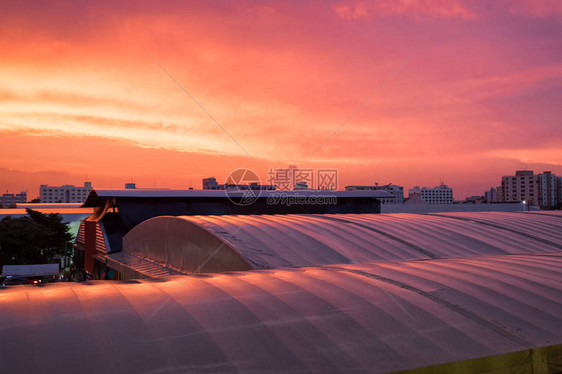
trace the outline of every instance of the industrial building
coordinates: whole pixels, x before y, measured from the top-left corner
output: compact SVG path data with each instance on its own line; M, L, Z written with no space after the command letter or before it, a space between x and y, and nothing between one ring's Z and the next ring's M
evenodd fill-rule
M247 191L176 190L125 189L111 190L95 190L91 192L83 207L95 208L95 213L83 221L78 232L75 246L78 266L85 271L87 276L97 279L107 277L107 255L122 251L123 236L140 223L157 216L258 215L287 214L309 214L380 213L380 198L385 198L390 195L383 191L331 191L327 192L309 191L257 191L253 202L249 204L242 203Z

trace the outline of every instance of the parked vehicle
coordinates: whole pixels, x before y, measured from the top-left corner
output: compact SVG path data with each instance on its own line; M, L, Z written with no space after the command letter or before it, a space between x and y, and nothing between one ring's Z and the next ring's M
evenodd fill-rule
M18 285L21 285L30 284L29 280L27 278L19 277L15 277L7 276L4 280L2 284L3 287Z

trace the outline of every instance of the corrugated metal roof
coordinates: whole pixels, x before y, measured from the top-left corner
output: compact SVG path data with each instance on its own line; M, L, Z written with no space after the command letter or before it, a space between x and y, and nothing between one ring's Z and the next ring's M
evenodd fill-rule
M435 215L463 220L501 229L501 230L517 234L519 238L526 237L536 240L541 241L546 244L557 246L562 246L562 220L555 216L551 215L526 213L527 214L518 213L496 212L473 212L464 214L454 213L431 213Z
M124 274L128 278L145 278L147 277L152 278L163 277L173 275L179 275L183 273L167 266L149 260L143 257L137 256L124 252L118 252L107 256L107 263L110 268L117 270ZM136 274L130 275L132 269Z
M76 372L268 372L367 373L405 370L496 355L504 355L494 359L495 367L524 372L537 365L552 371L558 370L562 353L562 251L541 255L511 255L389 263L338 265L297 269L248 271L240 273L174 277L159 281L110 282L102 281L79 284L60 284L42 288L0 289L0 327L3 344L0 354L1 368L7 372L56 372L62 364ZM45 344L56 333L56 344ZM536 348L557 345L547 351ZM504 354L519 351L524 353L515 356Z
M251 268L278 268L373 262L382 262L490 255L536 253L562 250L562 220L557 217L513 213L456 213L421 215L411 214L342 214L320 215L262 215L157 217L143 222L128 233L123 240L125 251L147 257L186 271L194 271L197 261L213 257L204 271L211 272L222 270L242 270L239 264L229 266L224 253L227 249L243 258ZM210 253L218 249L222 253L214 257Z

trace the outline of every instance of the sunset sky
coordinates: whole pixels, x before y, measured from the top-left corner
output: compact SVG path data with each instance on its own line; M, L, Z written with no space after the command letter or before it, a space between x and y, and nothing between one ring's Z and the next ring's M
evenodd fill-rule
M0 190L15 193L27 189L29 199L38 196L39 184L82 184L87 179L96 187L121 188L125 182L135 181L139 187L201 188L202 177L215 176L221 183L232 169L246 167L258 172L265 182L269 167L338 168L341 188L351 184L394 183L410 188L416 185L432 187L443 181L454 188L455 200L480 193L501 183L501 177L519 169L548 170L562 176L562 1L553 1L243 1L168 1L0 1ZM324 145L320 146L349 116L353 116ZM204 111L178 84L202 105ZM231 134L231 138L206 112Z

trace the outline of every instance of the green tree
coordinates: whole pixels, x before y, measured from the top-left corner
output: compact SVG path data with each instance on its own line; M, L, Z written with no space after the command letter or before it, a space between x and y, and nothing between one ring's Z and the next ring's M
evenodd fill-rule
M6 217L0 221L0 264L27 264L48 263L57 255L62 256L65 252L65 248L70 245L73 238L69 231L68 225L62 222L63 217L58 214L43 214L39 212L27 209L28 216L18 218Z

